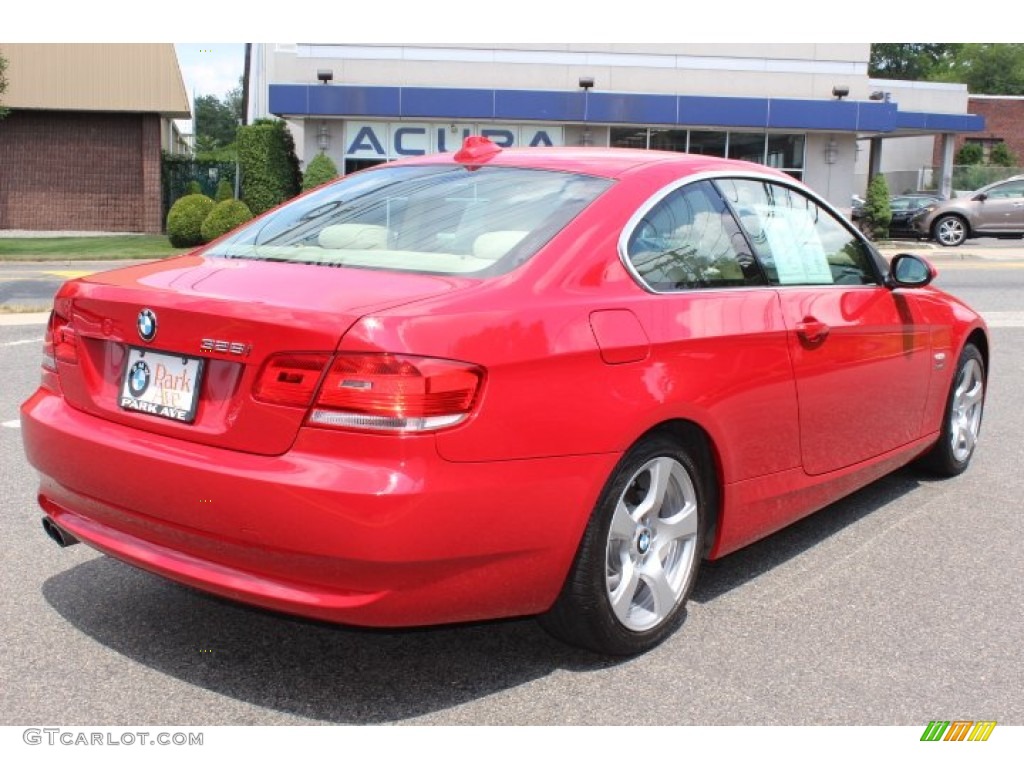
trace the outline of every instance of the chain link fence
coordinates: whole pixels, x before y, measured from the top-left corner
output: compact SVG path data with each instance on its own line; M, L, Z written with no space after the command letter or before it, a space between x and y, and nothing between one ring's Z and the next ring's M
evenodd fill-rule
M1014 167L976 165L962 166L953 166L952 173L952 187L955 196L974 191L981 187L1024 173L1024 168ZM934 191L940 189L941 175L941 168L937 167L923 167L918 173L917 191ZM890 190L895 188L890 181ZM890 178L888 172L885 177Z
M237 196L238 192L237 177L237 163L222 161L198 161L191 158L165 155L162 160L162 221L166 223L167 214L172 204L183 195L190 182L195 181L199 183L202 193L212 198L216 195L217 187L221 180L227 180Z

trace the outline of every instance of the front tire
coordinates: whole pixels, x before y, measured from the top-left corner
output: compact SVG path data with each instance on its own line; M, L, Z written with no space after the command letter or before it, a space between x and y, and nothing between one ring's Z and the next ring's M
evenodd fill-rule
M968 233L968 226L964 219L955 215L946 215L938 218L933 225L933 235L936 241L947 247L955 247L960 245L966 240Z
M701 560L712 489L694 457L703 453L685 447L667 435L657 434L641 440L620 461L604 489L585 532L574 566L554 607L539 620L550 633L566 642L608 655L632 655L651 649L670 635L685 619L685 603L693 586Z
M920 465L927 470L942 477L954 477L966 470L970 462L979 437L983 411L986 384L984 360L979 350L972 344L967 344L960 355L947 402L939 440L920 460Z

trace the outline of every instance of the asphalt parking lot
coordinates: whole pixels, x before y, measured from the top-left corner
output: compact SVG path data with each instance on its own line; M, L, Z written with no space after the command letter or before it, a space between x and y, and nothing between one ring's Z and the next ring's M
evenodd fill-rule
M652 653L626 661L610 661L559 645L528 619L400 632L365 631L307 622L238 606L164 581L80 546L61 550L42 534L35 499L35 478L21 451L16 408L36 386L42 329L35 315L18 318L22 324L0 324L0 489L0 528L5 547L0 563L5 630L0 655L0 724L193 725L416 724L567 725L925 725L932 720L970 719L1024 725L1024 657L1019 650L1024 631L1024 523L1020 514L1024 376L1024 261L1005 248L998 254L939 254L940 285L962 295L993 320L993 366L982 440L970 471L952 481L936 481L907 468L800 522L702 570L685 627Z

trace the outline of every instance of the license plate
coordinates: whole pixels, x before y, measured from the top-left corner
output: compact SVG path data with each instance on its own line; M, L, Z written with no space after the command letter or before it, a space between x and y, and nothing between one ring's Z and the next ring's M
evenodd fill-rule
M129 352L119 398L120 407L190 424L195 418L204 360L200 358L157 352L147 349L129 348Z

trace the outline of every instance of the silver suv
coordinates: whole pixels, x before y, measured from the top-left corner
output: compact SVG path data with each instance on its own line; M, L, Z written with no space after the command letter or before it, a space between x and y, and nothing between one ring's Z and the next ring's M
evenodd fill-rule
M933 238L943 246L958 246L968 238L979 237L1024 237L1024 175L1019 175L981 188L967 197L956 198L930 206L913 220L913 227L923 235Z

